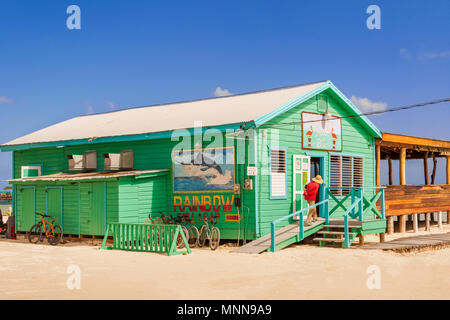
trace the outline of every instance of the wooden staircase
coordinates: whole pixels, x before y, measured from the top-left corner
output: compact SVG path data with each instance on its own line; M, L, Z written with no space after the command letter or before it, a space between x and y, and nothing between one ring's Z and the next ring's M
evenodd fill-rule
M285 226L281 228L275 232L275 251L282 249L290 245L290 244L299 242L303 240L299 235L299 222L297 221ZM238 253L246 253L255 254L260 253L266 251L270 251L271 243L271 235L270 233L260 238L255 240L254 240L236 249L231 252ZM309 226L305 226L304 233L304 237L306 237L314 234L318 231L322 229L326 219L320 218Z
M343 219L330 219L328 224L324 225L322 230L321 230L316 233L317 237L313 237L313 241L319 242L319 246L323 246L327 243L332 244L342 244L344 247L345 237L345 228ZM362 222L357 219L349 219L349 225L348 223L349 233L349 240L350 246L358 234L358 232L353 232L362 227Z

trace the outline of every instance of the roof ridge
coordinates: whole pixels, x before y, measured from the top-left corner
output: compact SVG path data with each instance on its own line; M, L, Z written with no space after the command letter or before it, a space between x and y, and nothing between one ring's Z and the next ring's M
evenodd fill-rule
M300 84L286 86L260 90L241 93L224 96L216 97L198 98L200 99L183 100L166 103L155 104L153 105L138 106L117 110L88 114L84 115L80 115L74 118L87 117L97 115L101 115L131 110L143 108L156 107L161 106L165 106L183 103L199 102L200 101L228 98L246 95L261 93L293 88L298 87L320 83L329 81L327 80L322 80L320 81L316 81Z

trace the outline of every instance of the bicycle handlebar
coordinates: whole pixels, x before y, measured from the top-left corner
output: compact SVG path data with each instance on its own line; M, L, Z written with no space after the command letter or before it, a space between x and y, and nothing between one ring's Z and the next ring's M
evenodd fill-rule
M51 217L51 216L43 214L36 212L34 213L37 215L39 215L43 217Z

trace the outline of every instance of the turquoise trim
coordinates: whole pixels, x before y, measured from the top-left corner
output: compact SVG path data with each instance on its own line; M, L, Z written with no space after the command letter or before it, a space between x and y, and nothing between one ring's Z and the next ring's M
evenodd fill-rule
M13 210L12 215L15 216L16 216L17 205L16 200L17 190L16 185L13 185L12 194L12 200ZM15 152L12 152L12 178L15 179ZM17 222L17 217L16 219L16 224ZM17 224L16 226L16 231L17 229Z
M287 151L288 147L270 146L268 144L269 152L269 174L270 172L269 181L269 199L272 200L287 199L288 197L287 174L288 176L287 164L288 158ZM284 150L286 151L285 156L286 154L285 163L285 196L272 196L271 183L271 178L272 174L271 167L271 155L272 149L277 150Z
M82 183L78 182L78 235L80 239L81 237L81 184Z
M198 131L199 128L189 128L187 129L183 129L152 133L118 136L102 137L89 141L91 139L82 139L61 141L45 142L33 143L29 144L9 145L0 146L0 151L4 152L13 151L25 150L37 148L58 147L99 144L102 143L118 142L139 141L157 139L171 138L173 133L180 130L180 133L175 135L176 137L194 135L194 130ZM230 124L215 126L202 127L202 134L207 130L212 128L217 129L223 132L227 130L234 129L234 130L239 129L243 123L233 123L235 124ZM254 124L251 122L246 122L246 127Z
M317 151L309 152L310 151L306 152L306 156L312 157L321 159L320 160L320 174L324 182L319 188L320 195L319 200L319 202L323 200L325 200L326 196L325 189L327 185L328 184L324 181L329 181L329 176L325 176L325 161L327 156L329 160L329 153L326 151ZM320 210L319 215L321 217L325 217L323 210ZM322 209L324 206L319 207ZM310 177L311 180L314 177ZM310 171L311 173L311 169L310 167Z
M328 81L323 84L319 86L315 89L292 100L284 105L273 111L254 120L256 126L258 127L264 124L270 120L283 113L293 108L315 96L328 89L332 90L338 97L346 103L346 104L355 114L360 115L359 119L360 118L368 131L370 131L373 137L374 136L379 138L383 137L381 131L366 117L361 113L359 109L334 86L331 81Z
M107 182L104 182L104 231L106 235L107 221L106 223L107 219Z
M259 218L260 214L259 207L259 180L260 170L258 162L258 133L256 129L254 131L254 142L255 166L257 171L257 175L255 177L255 228L256 238L260 238L259 237L261 233L260 231Z

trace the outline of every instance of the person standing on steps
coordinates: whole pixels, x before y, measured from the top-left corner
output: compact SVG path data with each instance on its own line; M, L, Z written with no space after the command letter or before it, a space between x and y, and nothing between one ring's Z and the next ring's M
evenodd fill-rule
M308 206L311 206L315 204L316 196L320 186L323 182L322 178L319 174L316 177L312 179L312 181L307 184L305 188L304 195L304 197L308 204ZM309 209L308 215L307 216L305 225L310 226L312 221L314 222L318 220L317 214L316 207Z

